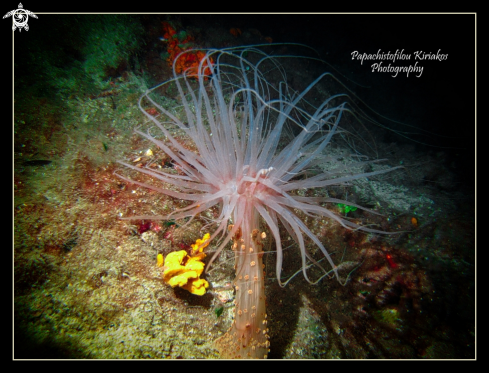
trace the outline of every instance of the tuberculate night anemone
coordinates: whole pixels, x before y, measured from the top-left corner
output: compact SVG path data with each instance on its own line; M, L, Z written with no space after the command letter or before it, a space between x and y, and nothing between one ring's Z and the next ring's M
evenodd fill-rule
M120 162L127 167L152 177L156 183L144 183L119 175L124 180L178 199L190 201L189 205L178 209L165 216L134 216L133 219L196 219L202 212L219 205L219 216L213 221L215 228L209 239L216 250L207 265L207 269L230 243L235 254L235 317L230 330L215 343L223 358L265 358L269 351L267 320L265 305L263 264L263 239L274 239L276 260L276 279L284 287L289 280L282 276L283 251L281 228L296 242L302 258L302 274L308 282L315 283L328 274L333 275L344 285L349 278L339 271L341 263L335 263L320 239L308 227L300 216L332 219L346 228L376 233L387 233L382 230L352 222L328 209L328 205L339 203L362 207L343 200L326 197L308 197L303 191L345 184L354 180L389 172L399 167L384 168L367 172L365 167L379 161L359 156L354 168L345 166L327 170L317 164L338 163L333 156L328 158L328 149L335 135L344 135L342 120L347 113L353 118L367 118L351 102L347 94L331 95L318 104L313 99L315 92L326 79L335 79L329 72L321 75L299 92L288 85L288 77L281 63L284 58L306 59L287 55L267 55L257 45L216 50L210 48L200 63L198 72L177 74L170 80L148 90L139 101L139 108L154 125L147 132L135 130L170 156L175 168L161 170ZM182 111L169 106L160 91L169 84L177 88ZM190 150L175 136L176 131L184 132L198 151ZM317 260L310 253L311 249L322 252L323 259ZM311 268L320 269L321 275L313 278L310 274ZM147 111L148 107L156 108L158 113Z

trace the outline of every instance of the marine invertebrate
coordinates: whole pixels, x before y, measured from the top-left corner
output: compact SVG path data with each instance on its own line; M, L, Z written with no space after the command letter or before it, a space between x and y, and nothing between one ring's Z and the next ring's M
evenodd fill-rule
M231 28L229 32L235 37L241 36L242 32L240 28Z
M323 154L335 134L341 133L340 122L344 115L354 112L345 94L327 96L319 105L313 105L310 99L323 80L333 77L330 73L324 73L298 92L287 85L287 77L278 59L291 56L269 56L256 47L238 47L219 50L208 50L199 62L198 70L177 71L178 60L193 51L183 51L174 62L174 78L149 90L140 100L139 105L143 114L161 131L160 135L135 130L169 155L180 172L137 167L129 163L121 162L124 166L150 176L165 185L145 183L119 175L124 180L191 203L164 216L137 216L132 219L192 219L213 206L220 206L219 215L214 221L216 228L208 240L218 239L215 252L208 267L231 240L235 256L236 280L235 318L231 329L215 343L223 357L234 358L266 357L268 353L267 318L265 307L263 265L263 239L269 239L261 227L266 227L275 242L277 282L283 287L291 280L282 278L283 249L280 227L284 228L296 243L301 254L302 273L308 282L315 283L328 274L332 274L344 285L349 277L340 273L340 264L336 265L321 241L302 220L299 211L307 216L332 219L347 228L380 233L385 232L349 221L324 207L323 203L342 203L354 208L364 209L358 205L338 199L318 196L309 197L300 191L314 190L392 171L398 167L378 169L374 171L353 173L345 166L332 169L317 169L317 164L340 164L335 157L327 157ZM184 112L178 113L159 96L158 89L164 84L175 84ZM175 129L186 134L197 152L191 150L175 135ZM318 251L331 269L327 270L321 259L314 259L313 251ZM357 169L377 161L361 160L354 165ZM265 73L276 73L274 84L266 78ZM152 115L146 107L157 108L159 115ZM195 82L188 78L196 76L199 80Z
M351 211L356 211L357 209L358 208L354 206L350 206L342 203L339 203L338 206L339 210L346 215L347 214Z
M419 226L418 225L418 219L416 217L412 217L411 220L412 225L415 227Z
M157 256L157 265L158 267L162 267L164 263L164 258L162 254L160 252Z
M167 42L167 50L169 54L167 61L169 66L173 68L175 72L179 74L185 71L186 75L197 79L199 66L200 62L204 59L205 55L203 51L192 48L195 46L193 37L184 31L177 32L170 23L166 21L162 23L164 35L163 41ZM205 68L206 63L212 64L213 62L212 58L206 58L204 64L204 69L201 71L205 78L211 73L210 70ZM185 50L187 52L182 54Z
M210 236L207 232L202 239L197 239L196 243L192 245L192 247L190 255L184 250L169 253L164 260L163 273L163 277L164 281L173 287L178 286L194 294L199 295L205 294L206 290L209 286L208 282L204 279L200 278L205 266L203 260L207 255L202 251L209 243ZM158 256L157 261L157 265L162 262L162 257Z

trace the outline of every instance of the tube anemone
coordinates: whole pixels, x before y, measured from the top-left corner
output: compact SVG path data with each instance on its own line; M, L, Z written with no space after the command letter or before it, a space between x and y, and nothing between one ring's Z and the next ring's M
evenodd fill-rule
M231 331L217 343L223 355L227 357L266 357L268 348L263 286L263 274L261 262L262 250L260 225L265 226L275 243L277 282L284 287L289 280L282 278L283 247L280 232L281 225L296 242L301 254L303 275L308 282L315 283L331 272L344 285L348 278L341 278L337 266L320 240L298 215L332 219L346 228L378 233L386 232L357 224L337 215L323 205L330 203L342 203L362 207L343 200L325 197L308 197L301 191L319 189L389 172L400 167L386 168L368 172L361 171L364 166L379 160L360 160L353 165L355 169L338 167L334 170L317 169L335 135L344 133L340 123L347 112L357 118L366 116L354 109L348 96L344 94L331 95L318 104L311 103L324 81L335 79L330 73L323 73L299 92L287 84L288 75L280 62L283 58L306 58L287 55L268 55L255 46L215 50L210 48L200 62L197 78L193 69L191 76L174 72L172 79L148 90L139 100L139 108L154 125L159 133L136 131L166 153L180 172L176 174L173 170L157 170L150 167L140 168L126 162L119 162L125 166L148 175L161 184L139 182L120 175L122 179L176 198L191 201L190 205L178 209L165 216L137 216L132 219L150 218L169 219L195 218L202 212L216 205L220 207L215 230L209 239L218 243L208 268L231 240L236 258L236 314ZM161 95L162 88L171 86L178 90L179 108ZM308 253L311 245L319 249L331 269L327 268ZM177 136L175 130L185 133L192 145L193 150ZM310 278L309 269L315 266L323 272L319 278ZM233 353L223 352L231 344ZM158 114L144 108L156 108ZM333 157L330 161L338 163Z

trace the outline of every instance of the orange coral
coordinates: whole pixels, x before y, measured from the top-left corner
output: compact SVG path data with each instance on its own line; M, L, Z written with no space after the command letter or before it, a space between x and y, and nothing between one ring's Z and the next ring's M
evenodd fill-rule
M167 61L171 68L175 62L175 71L177 74L186 73L187 76L196 78L198 77L199 65L201 61L206 55L203 51L197 50L192 50L192 45L194 40L192 36L187 34L184 32L177 33L175 29L166 21L162 23L163 27L163 36L167 43L167 50L169 54ZM210 61L211 65L215 62L210 58L204 62L202 72L206 79L211 73L211 69L207 68ZM186 51L186 52L179 56L179 54Z
M153 115L154 116L159 114L157 110L155 109L157 108L151 107L144 110L151 115Z
M411 221L412 225L416 227L418 226L418 222L417 218L413 217L412 216Z
M242 31L238 28L232 28L231 27L230 32L234 37L237 37L241 35L242 33Z

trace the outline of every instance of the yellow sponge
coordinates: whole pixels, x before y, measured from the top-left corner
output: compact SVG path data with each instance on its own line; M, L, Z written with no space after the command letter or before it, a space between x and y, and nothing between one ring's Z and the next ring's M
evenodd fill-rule
M209 240L210 235L207 232L202 239L198 239L195 244L192 245L192 255L189 256L185 250L176 251L168 254L164 261L164 265L163 280L171 286L174 287L178 286L192 293L192 294L201 295L205 294L206 290L209 286L208 282L204 279L200 279L200 277L206 264L202 262L206 255L202 252L204 247L208 246L208 242L203 245L204 242Z

